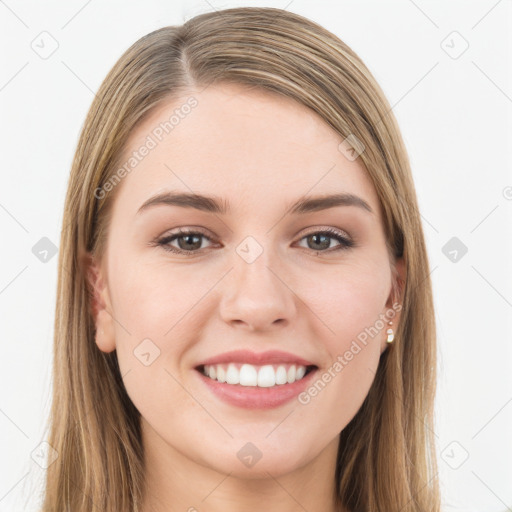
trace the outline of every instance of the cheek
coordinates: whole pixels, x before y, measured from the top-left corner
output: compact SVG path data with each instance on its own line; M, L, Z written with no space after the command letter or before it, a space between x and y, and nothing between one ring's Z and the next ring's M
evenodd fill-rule
M367 266L364 272L348 272L330 281L328 291L310 296L310 306L321 320L315 336L317 342L328 354L325 366L320 369L316 378L300 398L309 417L314 417L326 425L332 425L328 433L339 432L350 422L360 408L375 378L381 355L381 342L387 326L381 318L387 297L388 274L383 270L369 271Z
M310 292L304 295L309 306L319 318L323 327L322 336L330 354L333 358L349 349L352 341L358 339L363 341L366 335L367 339L377 338L381 339L383 324L382 319L391 282L391 275L390 270L382 265L370 265L361 263L357 266L340 267L338 271L330 274L325 286L321 287L310 288Z
M337 411L338 425L346 425L358 411L368 392L375 377L381 354L381 342L387 326L382 318L389 289L391 276L390 271L382 266L373 266L367 265L359 269L355 268L332 281L325 311L326 322L334 332L323 338L331 359L329 367L323 370L319 376L320 381L315 387L322 390L323 406L332 411ZM318 391L312 390L313 394Z
M205 279L201 280L198 275L179 269L173 272L161 264L151 264L138 261L130 267L127 262L115 269L112 281L113 298L112 302L113 308L119 320L123 319L137 337L153 337L163 340L171 336L170 331L182 321L187 320L190 312L208 287Z
M178 278L163 267L139 262L131 266L125 262L112 272L110 283L113 291L112 298L112 305L115 317L116 348L120 369L128 395L136 407L143 416L151 419L152 424L165 424L180 411L188 406L187 397L179 383L183 380L182 369L179 364L187 350L191 339L195 339L198 334L198 326L195 320L197 306L194 308L204 291L197 289L190 280Z
M211 316L211 311L204 311L209 303L206 296L216 283L213 275L210 280L187 269L172 272L166 265L138 261L136 265L129 265L125 262L112 271L110 283L112 290L112 305L115 318L116 347L121 370L125 373L129 371L143 372L141 386L148 388L150 381L168 381L170 377L166 370L177 377L176 373L182 371L181 363L193 340L200 339L203 321ZM149 361L153 361L146 368L143 364ZM132 379L136 376L132 373Z

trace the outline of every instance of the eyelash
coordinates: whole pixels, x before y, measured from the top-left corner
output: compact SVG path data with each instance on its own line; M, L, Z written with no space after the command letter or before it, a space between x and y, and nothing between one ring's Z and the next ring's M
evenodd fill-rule
M155 241L154 245L161 247L165 250L172 253L181 254L191 257L201 252L201 250L185 251L169 245L171 241L186 235L199 235L211 241L209 237L203 232L184 229L180 229L171 235L167 235ZM314 231L303 236L300 240L313 235L325 235L338 241L340 245L334 248L330 248L325 250L319 250L309 249L313 252L319 253L334 252L342 250L347 250L356 246L356 244L352 241L340 235L338 231L329 228L324 230Z

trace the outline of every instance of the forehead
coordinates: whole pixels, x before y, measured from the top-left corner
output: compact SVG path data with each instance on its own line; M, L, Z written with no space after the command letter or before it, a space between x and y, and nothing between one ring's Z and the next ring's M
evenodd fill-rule
M150 196L165 190L174 190L219 196L236 205L251 207L292 201L299 196L348 192L364 198L379 216L379 202L374 188L360 159L349 160L339 146L344 139L313 111L292 99L265 90L232 84L210 85L204 90L192 89L178 98L166 101L157 108L132 131L120 161L129 171L122 180L120 194L129 200L135 210Z

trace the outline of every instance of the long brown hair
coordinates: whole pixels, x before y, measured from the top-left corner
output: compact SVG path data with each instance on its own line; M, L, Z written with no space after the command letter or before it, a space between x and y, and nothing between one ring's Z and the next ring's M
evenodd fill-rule
M373 183L381 203L388 246L393 257L405 257L407 277L403 287L401 319L392 348L384 352L371 388L360 410L341 433L336 472L337 503L352 511L391 512L438 512L440 508L433 431L433 408L436 379L436 340L434 311L426 248L409 161L393 112L378 84L360 58L335 35L302 16L273 8L235 8L198 15L181 26L164 27L139 39L121 57L104 80L90 108L78 144L69 180L61 235L54 343L53 396L48 442L60 456L47 470L43 512L133 512L140 511L144 489L144 470L139 413L130 400L123 385L115 351L105 354L94 345L95 329L85 262L89 253L100 259L104 247L115 190L101 198L97 193L118 171L120 156L134 127L158 106L196 87L206 87L215 82L233 83L262 88L293 99L313 110L339 134L341 141L353 134L365 149L359 156Z

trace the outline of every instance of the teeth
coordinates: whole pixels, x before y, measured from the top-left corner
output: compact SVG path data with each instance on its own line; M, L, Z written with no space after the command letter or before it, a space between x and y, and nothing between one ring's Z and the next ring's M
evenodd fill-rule
M257 366L249 364L242 364L230 363L227 365L205 365L202 372L208 377L219 382L231 384L235 385L265 387L271 387L288 383L290 384L303 378L306 372L306 367L299 365L271 365Z
M229 364L228 367L226 374L226 383L231 384L239 384L240 380L240 377L239 372L236 367L232 364Z
M279 366L275 374L275 380L276 384L280 385L288 383L287 382L287 372L284 366Z
M295 381L296 377L296 369L295 365L291 365L287 373L287 381L288 383L292 383Z
M297 369L296 375L295 379L298 380L302 379L304 377L306 370L307 369L303 366L299 366Z
M244 386L256 386L258 382L258 373L257 369L253 366L245 364L240 368L239 377L239 383ZM236 372L236 367L235 370Z
M223 367L219 366L217 368L217 374L216 378L219 382L223 383L226 382L226 373Z
M257 382L258 387L271 387L276 385L275 371L271 365L262 366L258 372L258 384Z

